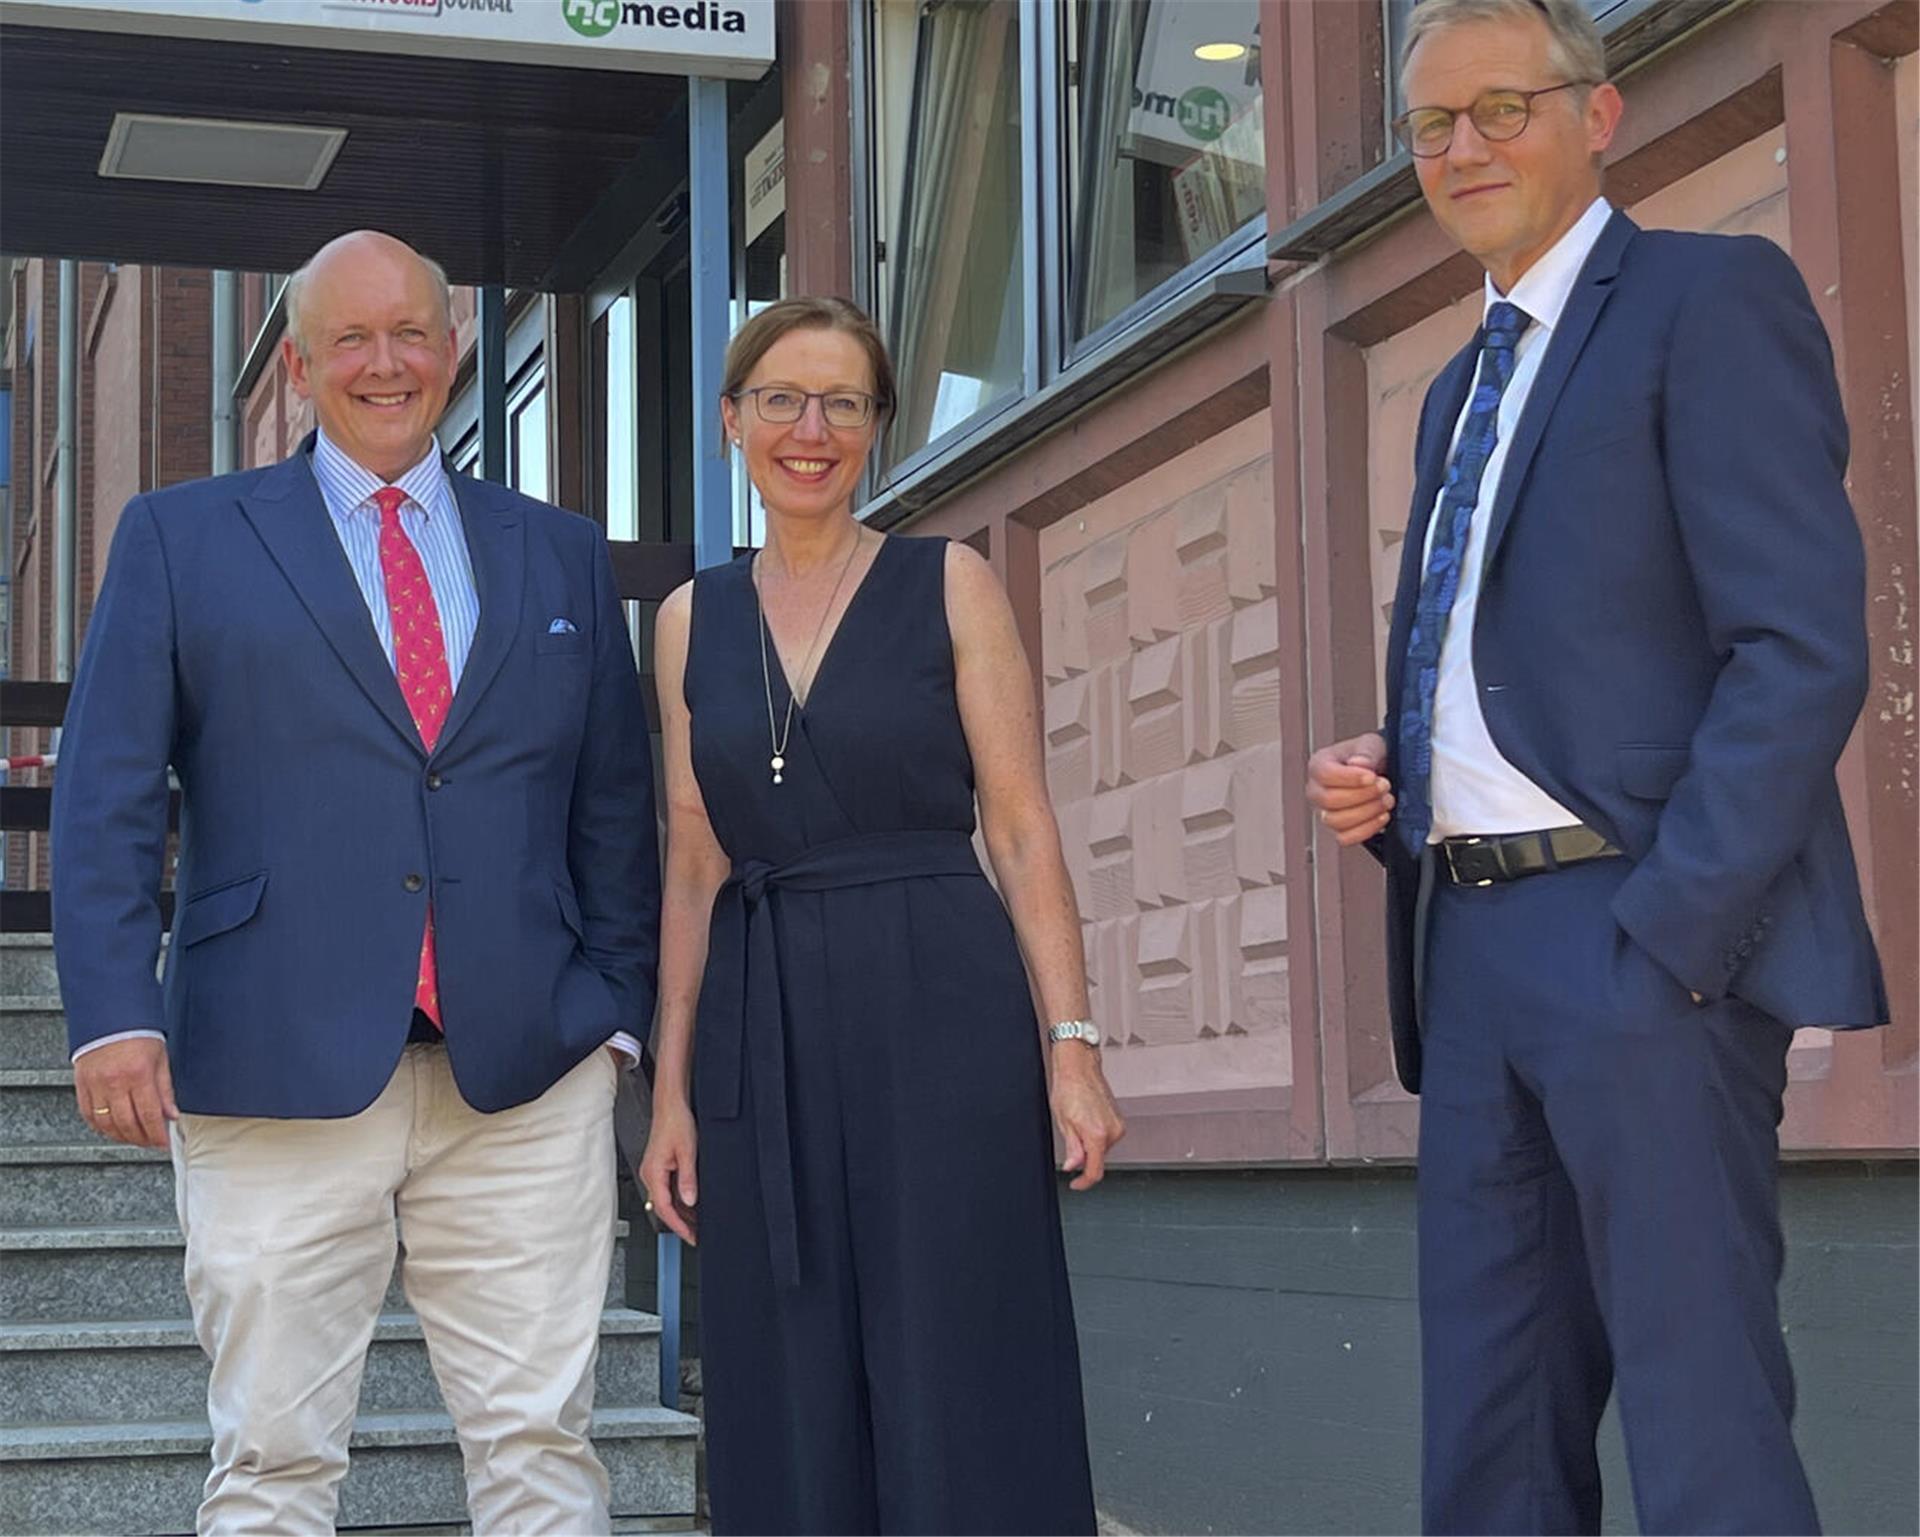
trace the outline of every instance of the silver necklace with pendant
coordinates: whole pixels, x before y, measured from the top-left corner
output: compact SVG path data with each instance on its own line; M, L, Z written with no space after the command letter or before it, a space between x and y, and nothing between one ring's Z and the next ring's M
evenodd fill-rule
M786 751L794 716L798 691L790 686L784 719L777 727L771 685L771 669L768 651L768 626L761 597L759 559L757 555L750 569L756 600L771 751L769 762L773 785L782 785ZM800 683L805 686L827 618L831 613L861 541L862 530L856 525L853 538L831 594L817 624L800 672Z

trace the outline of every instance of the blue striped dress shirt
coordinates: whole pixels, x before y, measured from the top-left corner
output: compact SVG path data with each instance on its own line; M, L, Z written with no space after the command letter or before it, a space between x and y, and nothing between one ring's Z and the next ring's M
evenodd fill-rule
M452 687L457 690L473 640L479 613L478 595L460 515L437 442L417 464L392 483L408 495L399 512L401 526L421 557L440 617ZM314 474L390 665L394 658L391 615L379 553L379 511L372 497L387 483L349 457L319 431L311 460Z

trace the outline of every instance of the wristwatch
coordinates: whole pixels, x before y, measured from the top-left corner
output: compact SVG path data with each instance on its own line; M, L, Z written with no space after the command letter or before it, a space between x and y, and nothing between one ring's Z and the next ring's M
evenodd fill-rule
M1079 1040L1091 1047L1098 1047L1101 1040L1101 1032L1091 1020L1068 1020L1055 1023L1049 1027L1047 1034L1050 1041L1055 1042L1070 1040Z

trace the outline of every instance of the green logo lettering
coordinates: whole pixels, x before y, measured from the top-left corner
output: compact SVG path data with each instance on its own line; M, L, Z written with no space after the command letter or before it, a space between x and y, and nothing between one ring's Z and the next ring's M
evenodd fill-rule
M580 35L591 39L606 36L617 25L620 14L619 0L563 0L563 13L568 24Z
M1217 89L1207 86L1197 86L1184 93L1178 102L1178 120L1182 129L1193 139L1203 142L1211 142L1219 138L1229 125L1231 105L1227 97Z

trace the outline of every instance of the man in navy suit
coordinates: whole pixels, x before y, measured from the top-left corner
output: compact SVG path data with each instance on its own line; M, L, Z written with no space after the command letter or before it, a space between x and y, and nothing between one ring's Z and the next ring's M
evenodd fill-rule
M1426 1529L1436 1532L1593 1532L1600 1524L1595 1428L1616 1382L1642 1531L1812 1532L1818 1519L1791 1433L1793 1382L1778 1320L1777 1128L1793 1027L1884 1023L1887 1008L1833 771L1867 688L1862 545L1843 485L1847 437L1826 336L1791 261L1765 240L1644 232L1600 199L1600 163L1623 111L1595 27L1577 0L1428 0L1411 15L1401 132L1436 220L1486 268L1484 325L1429 388L1416 441L1417 481L1388 647L1385 727L1322 749L1309 762L1309 798L1342 845L1366 843L1387 865L1391 1012L1400 1078L1422 1096L1419 1197Z
M123 511L71 697L54 817L54 934L81 1114L108 1137L172 1150L195 1326L212 1362L213 1467L198 1521L203 1533L331 1528L366 1354L396 1256L466 1455L471 1513L478 1530L605 1532L608 1482L588 1439L593 1367L614 1226L613 1089L654 1006L658 886L649 742L629 637L603 537L588 520L447 470L434 439L458 360L444 274L391 236L360 231L326 245L287 286L285 362L319 429L282 464L139 496ZM163 984L155 983L170 767L182 788L177 908Z

